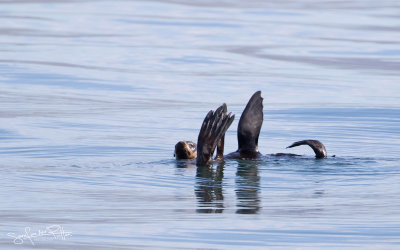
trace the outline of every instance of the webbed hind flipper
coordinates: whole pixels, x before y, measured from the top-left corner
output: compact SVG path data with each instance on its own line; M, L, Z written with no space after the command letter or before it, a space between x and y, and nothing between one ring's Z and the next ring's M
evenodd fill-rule
M225 133L218 142L217 145L217 152L215 158L215 160L221 160L223 159L224 151L224 147ZM223 104L222 106L224 114L225 113L227 113L227 108L226 104Z
M227 114L226 104L222 104L215 112L209 111L203 122L198 138L197 147L197 155L196 166L204 166L212 164L212 157L214 152L217 145L221 140L227 130L232 123L235 117L231 113Z
M216 152L215 160L221 160L223 159L224 151L224 141L225 135L223 135L221 139L219 141L217 145L217 154Z
M258 140L263 121L263 99L261 96L261 91L256 91L250 99L245 108L243 112L239 121L237 134L238 140L238 152L246 152L253 153L258 152Z
M291 148L302 145L307 145L311 147L315 153L317 159L325 158L327 157L327 153L324 144L317 140L303 140L301 141L295 142L291 145L286 148Z

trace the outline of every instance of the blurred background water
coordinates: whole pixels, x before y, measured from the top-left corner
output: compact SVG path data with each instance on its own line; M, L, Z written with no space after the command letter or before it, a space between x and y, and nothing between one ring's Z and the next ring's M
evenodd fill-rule
M400 7L399 1L313 1L258 1L201 0L119 1L14 1L0 0L0 167L2 174L0 197L0 249L105 249L182 248L187 249L278 248L339 248L396 249L400 247ZM225 151L231 152L237 149L236 130L240 115L251 94L260 89L264 98L264 121L258 146L263 154L283 152L305 155L299 159L271 158L253 162L231 160L210 169L197 169L192 162L175 161L173 157L173 144L182 139L195 141L203 118L208 111L225 102L237 118L227 133ZM304 147L287 150L287 146L298 139L320 139L335 158L315 160L311 149ZM16 246L13 236L23 235L28 226L34 233L56 224L72 234L64 239L40 236L31 241L25 237Z

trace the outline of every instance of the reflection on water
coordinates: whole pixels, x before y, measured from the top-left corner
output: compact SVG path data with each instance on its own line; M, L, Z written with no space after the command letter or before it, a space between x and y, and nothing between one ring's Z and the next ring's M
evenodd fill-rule
M235 183L236 181L236 186L235 190L237 199L237 213L242 214L254 214L258 212L260 208L260 180L258 166L258 161L239 161L237 169Z
M175 162L176 168L180 169L191 168L196 168L196 160L194 159L190 159L188 160L175 160Z
M197 198L198 204L197 213L222 213L224 209L223 181L224 174L223 173L224 167L224 163L220 163L216 168L203 167L197 168L196 176L195 193Z

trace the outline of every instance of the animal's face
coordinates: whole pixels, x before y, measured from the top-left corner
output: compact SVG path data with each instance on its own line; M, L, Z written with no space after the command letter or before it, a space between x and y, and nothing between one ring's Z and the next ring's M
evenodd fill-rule
M174 155L176 158L177 159L192 159L197 157L197 147L195 143L190 141L179 141L175 146L175 151Z

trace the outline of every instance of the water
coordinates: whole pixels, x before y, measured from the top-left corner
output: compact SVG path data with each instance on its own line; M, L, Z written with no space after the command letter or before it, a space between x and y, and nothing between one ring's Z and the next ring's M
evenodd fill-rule
M331 248L394 249L400 248L400 124L400 18L398 1L213 1L0 1L0 167L2 174L0 197L0 249L132 249L155 248L214 249L251 248L256 249ZM266 157L263 161L228 161L211 169L197 169L192 163L173 160L173 145L181 139L196 140L202 120L207 112L224 102L237 118L227 133L225 151L236 151L236 131L238 119L251 94L260 89L264 98L264 119L259 146L263 154L283 152L305 155L298 159ZM285 150L292 142L309 138L320 139L334 158L315 160L311 149L304 147ZM64 234L48 235L62 227Z

